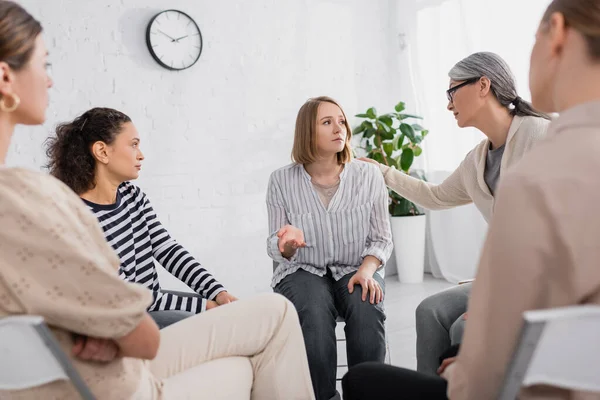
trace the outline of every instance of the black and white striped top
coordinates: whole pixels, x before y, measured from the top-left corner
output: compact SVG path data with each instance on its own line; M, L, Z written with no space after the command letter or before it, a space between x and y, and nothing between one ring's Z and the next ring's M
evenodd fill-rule
M355 272L368 254L374 256L382 262L382 266L378 272L383 276L383 267L390 256L393 248L388 208L388 194L383 177L376 165L355 160L345 165L340 177L340 185L326 210L311 182L311 178L302 164L291 164L272 173L270 178L267 199L270 234L267 241L267 253L278 265L274 272L272 283L273 287L285 277L301 269L323 277L328 267L331 271L334 279L338 280L348 273ZM307 247L299 249L289 261L279 253L277 231L288 223L303 231Z
M116 204L108 205L100 205L84 200L99 221L108 242L117 253L121 261L119 272L121 279L141 284L154 292L154 301L147 311L170 310L179 310L197 313L206 310L206 299L213 300L217 294L224 290L223 286L192 257L184 248L171 238L158 219L147 197L140 189L129 182L125 182L118 187ZM184 297L161 292L154 260L158 261L166 270L203 297Z

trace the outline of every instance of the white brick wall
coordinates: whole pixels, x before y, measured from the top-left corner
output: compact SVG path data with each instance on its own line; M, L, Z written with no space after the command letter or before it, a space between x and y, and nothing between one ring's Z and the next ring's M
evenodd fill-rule
M307 97L325 94L338 98L350 116L372 105L389 108L399 97L403 84L397 56L396 2L380 0L263 0L241 1L175 0L20 0L22 4L43 23L53 69L54 83L47 123L43 127L21 128L16 131L8 164L40 168L46 160L41 145L57 122L70 119L94 105L116 108L130 115L141 134L146 160L138 184L150 197L159 216L173 236L185 246L234 293L243 296L268 290L272 266L265 252L266 226L265 192L270 172L289 162L296 111ZM166 71L156 64L146 49L145 27L154 14L166 8L180 9L195 18L204 36L203 54L195 66L183 72Z

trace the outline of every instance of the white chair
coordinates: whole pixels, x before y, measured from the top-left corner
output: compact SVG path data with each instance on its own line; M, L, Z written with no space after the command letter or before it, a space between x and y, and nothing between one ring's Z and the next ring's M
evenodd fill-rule
M586 305L524 312L524 326L521 332L521 336L508 369L499 399L504 400L515 400L521 388L536 385L547 385L567 389L594 392L600 392L600 371L597 366L600 355L600 306Z
M84 400L91 400L95 398L57 342L41 316L12 316L0 318L0 390L17 390L35 387L58 380L70 380L76 389Z

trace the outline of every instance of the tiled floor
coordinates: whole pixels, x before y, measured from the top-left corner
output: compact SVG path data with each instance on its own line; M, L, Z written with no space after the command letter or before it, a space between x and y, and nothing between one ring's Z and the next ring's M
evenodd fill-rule
M415 321L415 309L423 299L444 289L454 285L446 281L434 278L426 274L424 282L416 284L404 284L399 282L396 276L386 277L386 289L385 306L387 317L386 328L391 360L392 365L415 369L416 365L415 346L416 342ZM345 350L341 341L338 347L338 364L346 364ZM343 324L339 323L337 327L337 337L344 337ZM337 371L340 376L345 372L345 368L341 368Z

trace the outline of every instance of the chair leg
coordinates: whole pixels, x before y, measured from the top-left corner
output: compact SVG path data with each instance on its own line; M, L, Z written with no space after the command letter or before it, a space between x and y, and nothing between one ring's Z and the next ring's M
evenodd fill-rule
M391 365L391 354L389 346L389 343L386 336L386 344L385 342L386 348L386 353L384 363L390 365Z
M336 367L336 381L338 382L342 380L343 376L343 373L342 376L338 376L338 372L339 368L346 367L347 369L348 365L346 364L338 364ZM337 339L337 342L346 342L346 339L344 338L342 339ZM339 359L339 353L338 355L338 361ZM345 350L344 351L345 353Z

